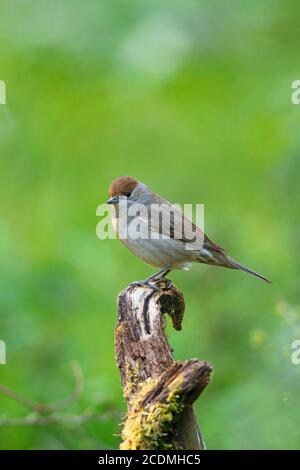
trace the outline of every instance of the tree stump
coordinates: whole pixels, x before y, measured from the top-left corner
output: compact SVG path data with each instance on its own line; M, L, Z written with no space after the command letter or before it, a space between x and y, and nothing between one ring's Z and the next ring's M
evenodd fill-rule
M163 450L172 449L197 450L205 448L193 408L193 403L201 393L209 382L212 368L209 363L195 359L180 362L173 360L171 347L166 336L166 320L163 314L169 314L175 329L180 330L185 307L183 295L168 279L149 286L131 285L121 292L118 297L118 320L115 336L116 357L121 377L122 386L128 409L123 426L121 449L136 450Z

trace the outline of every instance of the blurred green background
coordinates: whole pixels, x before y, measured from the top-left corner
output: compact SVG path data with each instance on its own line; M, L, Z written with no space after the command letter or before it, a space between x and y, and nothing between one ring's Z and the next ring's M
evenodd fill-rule
M182 333L167 328L176 359L199 358L209 360L214 366L213 382L197 402L197 413L208 448L229 449L262 448L300 448L300 366L291 364L291 342L300 338L299 201L300 167L300 107L291 103L291 83L299 77L299 5L290 0L241 2L205 0L166 1L0 0L0 79L7 83L7 104L0 106L1 197L0 292L0 338L7 344L7 365L0 365L0 382L28 398L47 403L64 399L74 387L69 362L77 359L84 373L84 390L81 398L61 413L66 414L98 413L107 419L78 426L0 426L0 449L117 448L124 404L114 357L113 337L116 320L116 296L129 282L149 276L154 270L137 259L118 241L96 239L96 207L107 199L109 181L125 173L134 176L174 203L205 203L205 229L211 238L229 251L232 256L273 280L272 287L240 272L195 265L189 273L177 271L170 276L185 294L186 312ZM0 395L0 418L22 417L30 413L16 401Z

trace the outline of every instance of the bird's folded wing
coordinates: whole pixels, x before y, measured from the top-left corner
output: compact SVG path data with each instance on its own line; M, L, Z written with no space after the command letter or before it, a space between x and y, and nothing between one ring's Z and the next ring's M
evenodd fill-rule
M224 250L209 239L200 228L195 225L190 219L186 217L180 209L174 205L172 205L166 200L157 197L154 204L151 205L151 213L137 215L136 223L140 223L141 233L150 237L161 238L169 238L178 240L184 243L194 244L196 250L203 248L216 251L224 254Z

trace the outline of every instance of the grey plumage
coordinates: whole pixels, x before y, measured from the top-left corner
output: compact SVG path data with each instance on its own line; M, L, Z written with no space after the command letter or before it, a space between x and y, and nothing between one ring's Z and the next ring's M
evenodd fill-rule
M112 183L110 193L113 199L117 196L127 195L128 215L128 223L134 222L139 227L140 237L136 239L130 235L122 241L133 253L152 266L169 269L188 269L190 264L195 262L241 270L265 281L270 282L269 280L228 256L222 248L213 242L190 220L177 208L168 201L153 193L146 185L129 177L122 177ZM118 208L116 203L113 207L112 217L117 233L119 232L118 221ZM137 204L141 205L141 214L130 215L130 210ZM143 214L143 207L149 209ZM165 217L160 217L161 212Z

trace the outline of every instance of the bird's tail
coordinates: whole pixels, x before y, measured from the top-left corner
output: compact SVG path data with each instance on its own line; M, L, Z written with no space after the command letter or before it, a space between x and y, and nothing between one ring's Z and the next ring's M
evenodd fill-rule
M238 269L242 271L252 275L260 279L261 279L270 284L272 284L272 282L268 279L254 271L243 265L238 262L232 258L228 256L226 256L226 260L229 262L229 266L228 264L227 267L231 267L233 269Z

